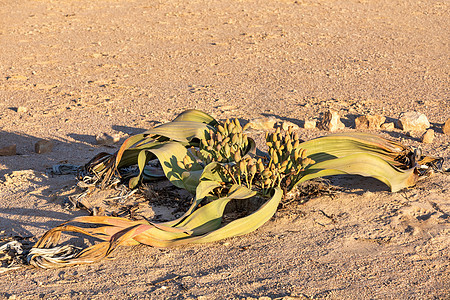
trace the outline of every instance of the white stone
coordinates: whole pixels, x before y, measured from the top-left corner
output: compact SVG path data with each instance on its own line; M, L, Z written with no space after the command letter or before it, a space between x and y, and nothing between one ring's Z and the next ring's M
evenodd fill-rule
M259 118L251 120L246 125L247 128L251 128L257 130L268 130L273 129L275 125L277 122L278 121L273 118Z
M20 106L17 108L17 112L20 113L26 113L28 110L26 107Z
M316 128L316 122L317 124L316 120L305 120L304 123L304 128L307 129L312 129Z
M381 129L386 130L391 130L395 129L395 124L392 122L387 122L389 123L385 123L380 126Z
M399 128L405 131L424 131L431 126L427 118L424 114L417 112L411 111L413 112L407 112L401 113L398 122Z
M103 133L96 136L96 141L98 145L112 145L116 143L120 140L120 137L117 135L110 135L106 133Z
M298 130L299 128L299 126L291 122L287 121L281 121L281 126L283 130L287 131L290 128L288 127L292 127L292 130Z

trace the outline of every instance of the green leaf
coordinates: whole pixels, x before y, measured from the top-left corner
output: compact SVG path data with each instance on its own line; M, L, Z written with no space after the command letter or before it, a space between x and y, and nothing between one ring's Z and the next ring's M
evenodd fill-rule
M144 134L138 134L126 139L118 151L116 155L116 163L115 167L117 168L122 158L123 153L128 149L138 142L143 140L144 139L146 135Z
M283 193L280 187L276 187L274 190L274 195L255 212L245 217L233 221L218 229L196 238L194 237L189 239L189 243L205 243L219 240L230 237L242 235L253 231L265 224L275 213L282 198ZM249 193L244 198L250 198ZM235 195L233 198L236 199Z
M359 153L324 161L311 165L308 169L304 171L304 175L298 183L300 183L314 178L333 175L346 174L350 174L376 178L389 186L392 192L395 192L415 184L418 178L414 168L403 170L397 168L381 158L375 155L367 153Z
M393 165L398 166L403 164L394 160L408 149L404 146L391 140L388 140L376 135L363 133L340 133L338 134L332 134L307 141L300 144L300 147L306 150L307 155L316 162L320 162L353 154L360 153L369 153L377 156L387 161Z
M190 207L183 216L176 220L167 223L174 225L178 223L183 220L193 212L204 198L211 195L210 194L215 188L223 186L219 183L222 182L219 176L219 181L213 179L213 176L210 176L211 168L218 163L211 163L203 170L198 182L198 184L195 193L195 197Z
M132 189L136 187L138 185L141 178L142 173L147 162L147 155L146 150L141 150L139 153L138 157L138 161L139 175L130 179L129 183L129 187Z
M183 188L192 193L196 193L195 192L199 184L199 180L203 170L195 170L191 169L191 170L183 172L182 171L181 178L184 187Z
M226 196L213 201L201 207L196 210L182 221L176 224L175 227L188 229L194 231L193 236L203 234L219 227L221 223L223 214L226 204L233 199L246 199L255 195L255 192L243 186L233 185Z
M204 112L195 109L191 109L185 111L176 117L172 122L186 121L190 121L207 124L211 126L217 126L218 122L212 117Z
M217 181L201 180L198 185L196 191L196 198L198 199L202 199L210 195L210 194L214 189L223 186Z
M154 154L158 159L168 180L177 187L185 189L194 194L198 184L198 179L200 176L201 172L196 171L191 174L185 169L178 166L177 162L182 160L187 155L188 151L181 143L171 141L157 146L145 151L148 151Z
M220 171L223 167L224 166L220 163L216 162L212 162L207 165L206 165L200 178L201 181L212 181L225 182L227 183L231 181L229 177L222 171Z
M215 131L215 128L206 124L197 122L189 121L179 121L173 122L166 123L149 130L144 133L147 134L154 134L166 137L172 140L185 143L186 145L191 142L195 138L200 139L204 139L207 132L211 129Z

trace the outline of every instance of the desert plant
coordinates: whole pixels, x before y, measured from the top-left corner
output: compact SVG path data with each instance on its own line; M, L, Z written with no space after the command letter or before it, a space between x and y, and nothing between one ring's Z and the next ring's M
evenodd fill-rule
M156 223L145 220L134 221L124 218L105 216L88 216L76 218L48 231L33 247L28 256L29 263L37 267L52 268L95 262L107 256L120 245L146 244L151 246L166 247L189 243L205 243L248 233L260 227L274 215L282 198L300 183L319 177L340 174L354 174L376 178L388 185L393 192L414 185L421 175L422 165L436 162L435 158L421 157L410 149L398 143L376 136L358 133L336 134L301 142L297 133L290 128L286 131L278 127L275 132L266 133L267 154L257 157L255 141L247 136L237 119L220 123L205 113L195 110L190 110L181 114L173 121L127 139L116 153L112 155L103 153L97 156L84 167L83 174L89 173L94 181L107 188L116 177L127 178L129 188L135 188L143 180L148 180L163 175L176 186L196 194L190 207L179 219L162 223ZM227 223L222 222L226 205L233 199L242 201L256 196L263 201L259 208L245 216ZM98 238L103 241L82 251L70 246L57 247L62 231L78 232ZM128 177L127 168L132 165L137 165L138 173ZM163 173L150 166L148 162L157 159Z

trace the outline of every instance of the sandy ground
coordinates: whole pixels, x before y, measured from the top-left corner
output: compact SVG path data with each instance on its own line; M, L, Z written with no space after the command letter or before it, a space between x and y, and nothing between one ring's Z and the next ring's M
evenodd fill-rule
M347 131L352 131L355 117L368 113L382 114L394 122L403 111L418 111L426 114L437 134L433 144L425 144L397 129L377 132L445 159L444 168L450 168L450 136L442 134L441 124L450 117L449 90L449 1L362 0L358 1L253 1L125 1L32 1L19 1L0 1L0 148L17 143L17 156L0 156L0 231L3 236L39 237L47 230L70 218L87 213L81 210L69 210L64 207L65 195L76 182L72 175L48 176L45 169L59 163L83 164L99 152L116 150L95 145L95 135L101 133L117 134L123 138L141 132L159 122L166 122L188 108L202 109L219 119L236 117L246 120L263 117L273 117L300 125L308 118L319 118L328 107L339 110ZM267 297L273 298L384 299L448 299L450 282L449 176L438 174L410 189L392 194L379 181L357 177L332 178L332 183L342 190L333 197L321 196L300 205L292 205L280 210L272 220L251 234L207 245L159 249L142 246L121 249L113 255L113 259L90 265L56 270L23 269L0 274L0 298L13 299L237 299ZM34 143L41 138L54 140L55 148L48 154L34 154ZM325 131L299 129L303 139L324 135Z

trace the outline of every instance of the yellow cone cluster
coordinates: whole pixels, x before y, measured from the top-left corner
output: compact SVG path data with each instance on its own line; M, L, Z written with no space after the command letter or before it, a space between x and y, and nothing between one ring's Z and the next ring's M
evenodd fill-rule
M232 162L239 162L246 151L249 145L248 137L243 131L238 119L231 120L227 119L224 123L218 124L216 133L214 130L209 130L209 134L206 135L205 138L200 141L200 151L194 153L206 163L214 161L221 163Z
M299 138L298 133L293 131L292 127L289 127L287 131L282 130L279 126L274 133L266 133L266 144L268 147L268 152L270 156L270 160L264 172L261 173L264 180L263 184L273 187L275 183L280 184L284 177L289 176L289 182L295 182L301 176L301 172L310 165L315 163L311 158L307 157L306 150L301 147L301 142Z

